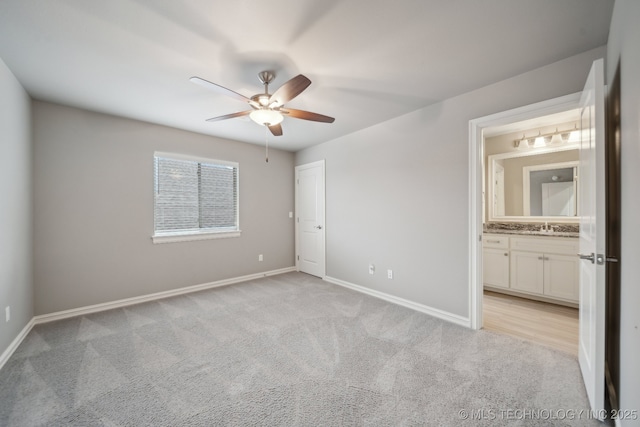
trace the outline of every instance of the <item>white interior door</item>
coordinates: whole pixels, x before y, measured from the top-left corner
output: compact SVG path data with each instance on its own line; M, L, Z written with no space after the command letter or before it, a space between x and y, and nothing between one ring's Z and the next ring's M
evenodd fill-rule
M579 166L580 186L579 202L580 222L580 267L579 362L591 407L598 414L604 414L605 375L604 369L605 319L605 271L606 263L599 261L599 254L605 254L605 166L604 75L603 60L597 60L593 64L580 101L581 120L580 162Z
M304 272L319 277L324 277L325 273L325 195L324 160L295 167L296 192L296 263L298 271Z

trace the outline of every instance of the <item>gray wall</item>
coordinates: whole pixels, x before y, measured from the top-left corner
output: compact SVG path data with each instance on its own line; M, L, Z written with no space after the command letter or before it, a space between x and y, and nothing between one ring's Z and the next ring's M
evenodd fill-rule
M599 48L416 111L344 137L298 152L296 156L296 166L326 158L326 185L327 275L335 278L380 291L465 317L469 316L469 170L469 120L502 111L581 91L592 61L605 55L605 48ZM376 265L378 271L372 276L367 273L370 261ZM386 268L394 268L394 280L386 279Z
M637 359L640 352L640 265L640 223L637 216L640 211L640 191L638 185L640 181L640 130L639 126L640 110L640 27L637 22L640 15L640 3L636 0L616 0L613 15L609 39L607 63L607 75L608 83L612 83L618 61L621 63L621 195L622 199L621 226L621 291L620 360L621 372L619 396L620 409L640 410L640 364ZM621 422L623 426L640 426L640 419L633 420L628 419Z
M8 347L33 316L32 242L32 155L30 98L0 58L0 142L1 146L0 165L0 291L0 354ZM5 309L8 305L11 309L11 321L5 324Z
M225 140L170 128L43 102L33 102L34 136L35 249L34 254L35 314L43 314L282 268L294 266L294 224L287 214L294 210L293 153L270 149L270 162L265 164L263 147ZM243 236L235 238L175 243L153 244L153 151L175 152L216 159L240 162L240 226ZM264 262L258 262L258 254L264 254Z

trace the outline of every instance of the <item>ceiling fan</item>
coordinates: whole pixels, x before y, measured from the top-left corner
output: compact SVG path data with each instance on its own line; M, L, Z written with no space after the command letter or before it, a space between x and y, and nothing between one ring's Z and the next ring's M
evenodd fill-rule
M254 95L250 98L229 89L196 76L189 78L192 82L219 93L227 95L248 103L253 109L211 118L206 120L211 122L249 115L253 121L268 128L275 137L283 134L281 123L285 116L306 120L328 123L333 123L335 118L311 112L288 108L284 108L284 104L290 101L304 91L312 83L309 79L301 74L289 80L273 93L269 94L269 85L276 76L272 71L262 71L257 76L264 86L264 93Z

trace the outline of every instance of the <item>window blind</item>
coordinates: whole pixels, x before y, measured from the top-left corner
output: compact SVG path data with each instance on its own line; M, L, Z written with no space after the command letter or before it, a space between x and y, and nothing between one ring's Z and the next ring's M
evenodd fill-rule
M163 234L234 231L238 230L238 164L206 159L194 160L164 155L154 155L154 175L155 197L154 218L156 235Z

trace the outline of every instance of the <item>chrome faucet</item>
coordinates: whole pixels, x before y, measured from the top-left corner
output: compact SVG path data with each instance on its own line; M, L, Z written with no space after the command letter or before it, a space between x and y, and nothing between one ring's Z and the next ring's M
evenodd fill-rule
M547 221L546 220L543 226L541 223L540 232L543 233L552 233L554 232L554 228L553 226L549 226Z

